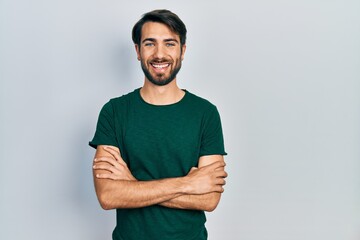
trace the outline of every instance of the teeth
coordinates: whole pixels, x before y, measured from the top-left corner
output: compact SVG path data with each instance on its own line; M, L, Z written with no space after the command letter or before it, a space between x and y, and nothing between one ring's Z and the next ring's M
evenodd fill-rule
M152 64L153 67L158 68L164 68L170 65L168 64Z

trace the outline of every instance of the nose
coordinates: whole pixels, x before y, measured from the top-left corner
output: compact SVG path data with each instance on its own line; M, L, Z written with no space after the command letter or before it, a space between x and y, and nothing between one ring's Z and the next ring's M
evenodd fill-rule
M161 59L165 57L165 50L163 46L159 45L155 48L154 57L157 58Z

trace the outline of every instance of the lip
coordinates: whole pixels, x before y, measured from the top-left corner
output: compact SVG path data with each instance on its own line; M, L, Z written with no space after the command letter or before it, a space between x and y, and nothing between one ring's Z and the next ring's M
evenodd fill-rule
M158 63L152 62L154 63L150 63L150 64L155 71L158 72L163 72L168 69L168 68L170 65L170 63Z

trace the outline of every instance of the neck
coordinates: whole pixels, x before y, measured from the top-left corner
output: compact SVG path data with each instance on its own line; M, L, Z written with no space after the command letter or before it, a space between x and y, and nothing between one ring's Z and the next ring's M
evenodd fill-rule
M146 79L145 80L144 84L140 91L141 96L145 102L155 105L166 105L173 104L180 101L184 96L185 92L178 87L175 79L170 83L164 86L158 86L153 84Z

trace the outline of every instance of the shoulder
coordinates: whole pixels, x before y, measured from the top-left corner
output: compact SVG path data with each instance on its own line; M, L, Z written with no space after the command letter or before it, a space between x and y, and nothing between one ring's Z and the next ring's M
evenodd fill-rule
M217 109L215 105L213 103L206 99L192 93L188 91L187 90L188 99L188 103L192 105L194 107L200 109L198 110L207 111L217 111Z
M105 112L111 114L115 114L113 113L121 111L125 109L126 109L129 104L132 100L136 96L138 89L135 89L134 91L123 95L118 97L112 98L107 102L104 104L101 110L101 112Z
M134 101L135 98L138 93L139 89L135 89L135 90L131 92L118 97L112 98L103 106L103 109L111 110L112 111L117 111L126 108L130 103Z
M139 89L135 89L135 90L131 92L118 97L112 98L110 100L107 104L110 104L114 106L117 106L128 103L130 101L138 94Z

